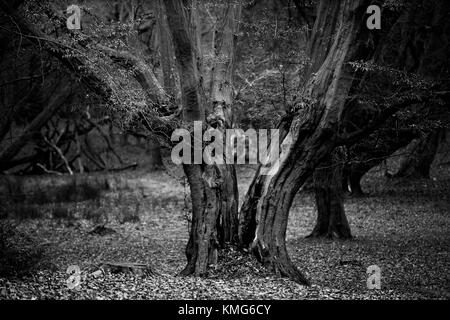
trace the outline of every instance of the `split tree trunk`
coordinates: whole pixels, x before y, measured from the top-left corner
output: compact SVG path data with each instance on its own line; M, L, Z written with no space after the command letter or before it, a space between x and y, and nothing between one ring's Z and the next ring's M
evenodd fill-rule
M237 208L238 198L236 174L232 165L185 164L184 169L190 185L192 204L192 222L189 241L186 250L188 262L181 275L204 275L209 265L217 263L218 248L226 242L232 242L236 238L237 226ZM223 131L231 122L231 90L224 92L224 85L227 81L231 84L232 69L234 54L231 52L226 55L227 59L217 64L213 78L211 95L212 107L204 104L206 99L203 95L204 91L202 87L198 54L203 51L199 47L201 40L198 35L198 31L188 32L196 27L189 18L189 14L199 14L193 6L190 13L180 0L165 1L167 19L178 63L181 87L183 110L183 119L188 123L194 121L202 121L206 130L207 125ZM234 42L229 41L234 39L234 34L227 29L220 30L224 33L223 47L229 50L234 51ZM214 48L214 53L223 53L223 50ZM231 19L227 16L231 23L236 23L235 19ZM225 73L219 73L223 69L228 71Z
M342 162L343 159L338 148L332 154L326 158L314 172L314 186L317 211L317 217L316 224L312 232L308 237L324 237L334 239L348 239L352 238L350 227L345 214L342 187L341 183L342 179L342 171L343 167Z

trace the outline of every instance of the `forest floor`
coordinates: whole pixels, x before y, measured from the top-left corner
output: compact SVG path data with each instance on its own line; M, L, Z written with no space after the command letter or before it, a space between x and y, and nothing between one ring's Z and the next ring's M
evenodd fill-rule
M31 264L27 272L19 276L0 277L0 299L407 299L450 299L449 255L450 241L450 187L449 168L434 169L432 179L417 181L387 181L380 170L374 170L364 179L363 188L368 192L366 197L346 198L345 209L355 239L347 241L333 241L325 239L305 239L315 225L314 194L300 191L291 210L287 235L288 249L294 263L305 273L312 283L310 287L301 286L287 279L279 278L266 272L252 257L228 248L221 253L219 265L205 278L185 277L177 276L187 262L183 251L188 239L188 215L186 202L190 198L187 189L169 174L162 172L147 173L138 177L141 187L108 195L101 200L89 200L77 203L74 210L84 215L57 218L56 210L51 217L27 218L17 222L12 248ZM156 271L156 275L96 272L96 266L104 261L123 261L149 264ZM368 290L366 268L374 264L381 268L381 290ZM68 289L69 274L65 271L72 265L80 266L81 282L75 289ZM241 196L250 182L255 169L247 168L238 171ZM99 224L115 230L113 234L101 235L90 232Z

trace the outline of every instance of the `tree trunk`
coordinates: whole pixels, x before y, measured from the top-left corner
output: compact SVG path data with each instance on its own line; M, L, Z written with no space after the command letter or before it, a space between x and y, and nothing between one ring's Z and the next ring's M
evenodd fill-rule
M261 167L259 167L250 185L240 210L239 221L239 247L245 250L249 249L255 237L256 227L256 215L258 203L263 193L263 188L267 178L267 175L261 175L260 173ZM286 137L289 131L290 126L292 122L292 117L286 116L280 120L280 122L277 127L280 132L280 140L283 141Z
M234 165L227 165L219 165L223 179L221 191L222 195L223 195L219 214L218 235L218 240L221 247L224 247L227 243L234 244L238 244L238 210L239 196L236 172Z
M413 140L407 149L408 151L402 160L399 170L394 176L396 178L401 178L406 177L416 179L430 179L430 169L438 148L441 136L441 130L435 129L419 139Z
M312 232L308 237L324 237L334 239L348 239L352 238L350 228L345 213L343 202L343 197L341 181L342 181L342 162L343 158L340 154L339 149L336 149L331 156L325 158L320 167L315 169L314 176L314 183L315 197L317 209L317 217L316 224Z
M184 170L189 182L192 202L192 221L190 235L186 250L186 254L188 262L185 268L181 271L180 275L192 275L201 276L206 274L209 265L213 265L217 263L218 251L219 246L216 226L218 222L221 202L220 191L216 184L208 184L205 180L205 176L218 178L217 167L197 165L184 165ZM215 179L209 181L217 181Z
M232 111L233 89L233 77L235 65L235 58L236 44L235 35L238 31L241 12L241 6L237 4L229 4L214 11L218 19L212 22L209 15L205 21L210 21L210 25L204 23L203 27L206 27L209 32L202 32L203 37L199 37L202 47L201 53L209 57L209 68L204 68L204 86L205 90L209 95L213 108L212 113L208 118L208 124L224 131L228 128L234 128L234 119ZM237 244L238 240L238 210L239 196L235 166L231 164L218 165L223 177L222 191L223 201L220 212L220 222L218 226L219 241L222 247L227 243Z
M168 30L166 15L164 8L164 0L158 0L157 11L158 9L158 23L160 55L163 76L163 80L164 88L166 92L172 99L176 98L177 87L175 79L175 69L176 67L173 60L173 51L172 44Z
M359 40L365 37L364 12L367 8L367 1L341 1L338 6L333 6L333 1L322 1L320 7L324 9L319 12L316 24L322 23L324 19L328 19L336 14L338 21L329 52L320 68L316 73L312 73L304 92L305 99L295 116L288 135L292 141L286 149L281 151L279 171L266 178L260 200L257 207L257 223L256 236L252 245L252 250L259 261L270 270L280 275L289 277L302 284L308 284L307 280L291 261L287 252L285 238L289 211L293 200L299 189L312 174L316 166L334 149L338 130L338 124L347 95L352 85L353 72L346 63L359 58L360 50L364 42Z
M186 251L188 262L181 275L202 275L206 273L208 265L217 263L217 251L219 246L236 238L237 205L238 199L236 174L232 165L223 165L185 164L184 169L190 185L192 204L192 222L190 236ZM230 94L225 94L213 87L222 88L226 80L230 80L232 73L219 76L213 85L211 96L214 102L212 108L202 104L206 100L203 94L197 53L201 52L196 31L188 33L188 29L195 29L182 2L178 0L165 1L167 19L173 42L180 73L183 110L183 117L186 122L201 121L220 130L224 130L231 123L230 114L231 107L230 102L231 98ZM229 54L227 61L223 62L231 70L234 55ZM197 14L197 8L192 7L190 14ZM234 43L223 43L227 45L234 47ZM211 113L206 119L206 112Z
M185 164L183 167L190 186L192 206L192 222L189 240L186 249L186 254L188 262L185 268L181 271L181 275L194 275L198 276L206 274L208 265L217 263L217 232L216 227L220 205L220 195L216 192L220 189L213 183L218 176L213 166L198 164ZM197 63L196 51L193 46L187 30L189 27L188 12L180 0L165 1L168 24L173 41L181 82L183 113L183 120L188 122L205 120L205 107L202 103L202 97L199 89L201 85ZM208 180L212 182L208 184Z

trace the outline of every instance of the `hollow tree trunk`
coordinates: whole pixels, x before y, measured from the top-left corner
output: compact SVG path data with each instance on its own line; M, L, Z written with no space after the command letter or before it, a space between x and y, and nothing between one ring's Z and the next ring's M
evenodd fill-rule
M324 160L314 172L314 183L315 197L317 209L317 217L316 224L312 232L308 237L323 237L335 239L348 239L352 238L351 231L345 213L343 201L343 195L341 182L342 180L342 156L337 148L333 153Z
M413 140L408 148L408 153L402 160L399 170L394 176L396 178L401 178L401 177L429 179L430 177L430 169L438 148L441 135L441 131L437 129L428 133L422 138Z
M349 67L347 62L357 58L363 52L359 50L363 44L362 39L367 31L363 27L363 13L366 9L367 1L341 1L337 7L330 1L322 1L315 27L333 14L338 17L337 28L331 40L332 44L328 54L318 71L310 76L308 83L305 88L304 94L307 98L297 112L290 128L289 135L293 142L280 154L280 165L278 171L267 177L257 209L256 219L257 223L256 235L252 245L252 250L259 261L270 270L277 274L288 277L302 284L308 284L307 280L290 259L286 247L285 237L289 211L296 193L299 189L312 174L315 168L334 149L337 132L337 127L347 95L352 85L353 72Z

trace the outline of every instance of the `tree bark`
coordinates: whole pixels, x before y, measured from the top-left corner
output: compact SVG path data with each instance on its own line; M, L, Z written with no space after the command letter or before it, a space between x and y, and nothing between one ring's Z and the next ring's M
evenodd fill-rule
M288 277L302 284L308 284L308 280L304 276L291 261L287 252L285 239L287 223L290 208L295 195L320 162L329 155L335 146L338 131L337 127L347 95L352 85L352 78L353 72L346 63L358 59L364 36L364 12L367 8L367 1L341 1L338 6L333 6L332 1L325 1L321 3L324 9L320 13L315 23L319 24L331 16L337 16L336 30L333 37L329 52L317 73L312 73L304 92L304 102L300 105L290 128L289 135L293 142L281 152L279 170L272 175L267 177L263 189L262 195L257 207L257 224L256 235L252 245L252 250L259 261L270 270L277 274Z
M190 186L192 206L192 221L190 235L186 251L188 261L186 267L181 271L181 275L193 275L200 276L206 274L208 265L216 263L218 246L216 225L219 213L220 199L219 189L214 182L208 185L208 181L215 181L218 176L214 167L200 164L184 164L183 167ZM196 52L187 31L189 27L188 12L181 0L173 0L165 2L168 23L176 55L181 82L183 113L183 120L188 122L205 120L205 107L202 103L200 89L201 85L199 75Z
M336 13L339 9L340 5L338 1L322 1L318 4L317 13L318 19L315 21L311 37L308 44L307 53L311 60L306 69L303 75L303 81L305 87L310 77L310 76L320 68L326 58L333 43L333 36L336 31L336 25L338 21L338 16ZM257 205L263 193L265 184L268 177L260 174L260 169L259 167L246 195L240 211L239 234L239 242L240 248L245 250L249 248L255 238L256 226ZM288 114L281 121L277 127L280 131L280 141L283 141L287 136L293 120L292 114Z
M241 12L241 6L237 4L229 4L215 11L216 21L210 21L211 26L206 25L210 31L201 38L202 48L203 54L211 58L210 67L204 71L209 73L204 77L209 80L204 83L206 91L209 92L210 100L213 106L213 114L208 118L210 125L215 125L225 131L225 129L234 127L234 120L232 107L233 95L233 77L235 66L235 60L236 42L235 35L238 31ZM223 178L222 193L224 196L220 214L219 233L219 241L222 247L227 243L237 244L238 240L238 208L239 196L235 166L231 164L219 165ZM205 41L205 37L209 36L209 41Z
M263 193L263 188L267 178L267 175L260 175L261 167L259 167L249 187L240 210L239 221L239 229L238 233L239 237L239 247L244 250L249 249L255 237L256 227L257 224L256 219L257 206ZM286 137L289 131L290 126L292 122L292 116L284 116L276 127L280 132L280 140L283 141Z
M166 92L172 99L176 98L177 87L175 79L175 70L176 68L173 57L173 51L172 44L168 30L166 15L163 0L158 0L157 8L158 12L158 23L160 55L163 78L164 88Z
M339 149L335 149L335 151L323 161L313 174L314 178L314 182L315 198L317 210L317 217L316 224L312 232L308 237L310 238L323 237L334 239L348 239L352 238L350 227L345 214L342 187L341 183L342 179L343 159Z

